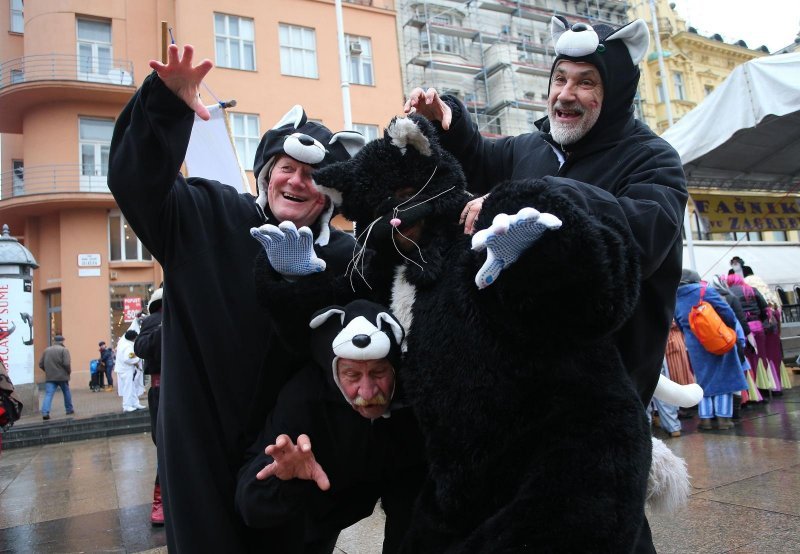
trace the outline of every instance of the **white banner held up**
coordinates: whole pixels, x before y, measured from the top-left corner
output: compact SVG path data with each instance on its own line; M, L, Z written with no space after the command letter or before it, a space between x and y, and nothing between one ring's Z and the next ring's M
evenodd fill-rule
M196 115L185 159L186 168L189 175L218 181L235 188L241 193L252 193L249 182L238 160L228 124L226 111L218 103L207 107L211 115L210 121L203 121Z

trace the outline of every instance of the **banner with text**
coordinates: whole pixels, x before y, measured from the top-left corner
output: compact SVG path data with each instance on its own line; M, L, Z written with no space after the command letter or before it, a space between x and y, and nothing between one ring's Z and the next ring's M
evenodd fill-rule
M706 231L713 233L800 230L800 197L792 196L769 197L763 196L730 196L707 194L690 194L702 221Z

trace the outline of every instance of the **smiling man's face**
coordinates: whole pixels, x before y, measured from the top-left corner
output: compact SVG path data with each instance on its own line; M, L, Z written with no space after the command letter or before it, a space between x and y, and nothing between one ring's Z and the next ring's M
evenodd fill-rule
M595 66L587 63L578 63L563 59L553 71L548 102L548 114L551 135L555 141L562 145L573 144L585 136L597 121L601 112L603 97L603 84L599 73Z
M311 166L300 162L286 155L281 155L277 160L272 169L269 181L267 198L271 212L280 222L291 221L298 227L312 225L317 219L324 209L326 204L326 197L314 187L311 175L313 170Z

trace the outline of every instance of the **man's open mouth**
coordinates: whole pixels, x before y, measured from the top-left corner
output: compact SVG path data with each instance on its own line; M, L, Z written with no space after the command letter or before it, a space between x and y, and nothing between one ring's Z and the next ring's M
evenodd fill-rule
M283 198L293 202L301 203L306 201L306 199L288 194L289 193L283 193Z
M582 112L573 110L556 110L556 114L559 118L566 119L574 119L579 118L582 114Z

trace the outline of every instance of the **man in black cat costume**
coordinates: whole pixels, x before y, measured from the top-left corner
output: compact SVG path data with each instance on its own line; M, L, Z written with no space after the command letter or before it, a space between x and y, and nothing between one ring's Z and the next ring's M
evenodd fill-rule
M168 63L150 62L155 72L147 77L120 115L115 126L109 161L108 185L126 219L143 243L164 268L162 377L160 389L160 411L157 420L159 475L163 498L169 552L283 552L278 535L247 528L234 509L235 478L245 450L255 439L281 388L299 364L276 340L274 327L257 306L251 268L259 247L247 234L247 230L266 221L295 223L313 228L302 236L326 258L330 272L342 273L354 241L328 225L332 207L314 190L310 175L313 168L350 157L345 144L364 141L353 133L332 133L325 126L309 121L298 106L263 136L256 155L254 172L259 186L258 199L212 180L196 177L185 179L180 173L196 113L207 120L208 112L198 98L200 83L213 64L208 60L192 65L193 48L187 45L180 57L177 46L170 45ZM316 299L316 308L330 304L335 298Z
M646 24L641 19L617 29L604 25L569 24L562 18L554 17L550 23L556 56L552 65L547 117L535 122L539 131L495 140L483 139L463 104L452 95L439 98L435 90L414 89L406 105L406 111L415 110L435 122L442 145L462 163L472 193L483 195L492 191L496 184L508 179L543 178L553 187L557 187L592 214L607 214L630 228L641 267L641 296L632 316L614 337L643 404L648 404L659 377L663 353L674 310L675 294L681 274L682 247L681 228L687 197L685 178L677 151L633 116L633 101L640 78L638 64L648 51L649 36ZM484 197L472 200L463 213L468 233Z

